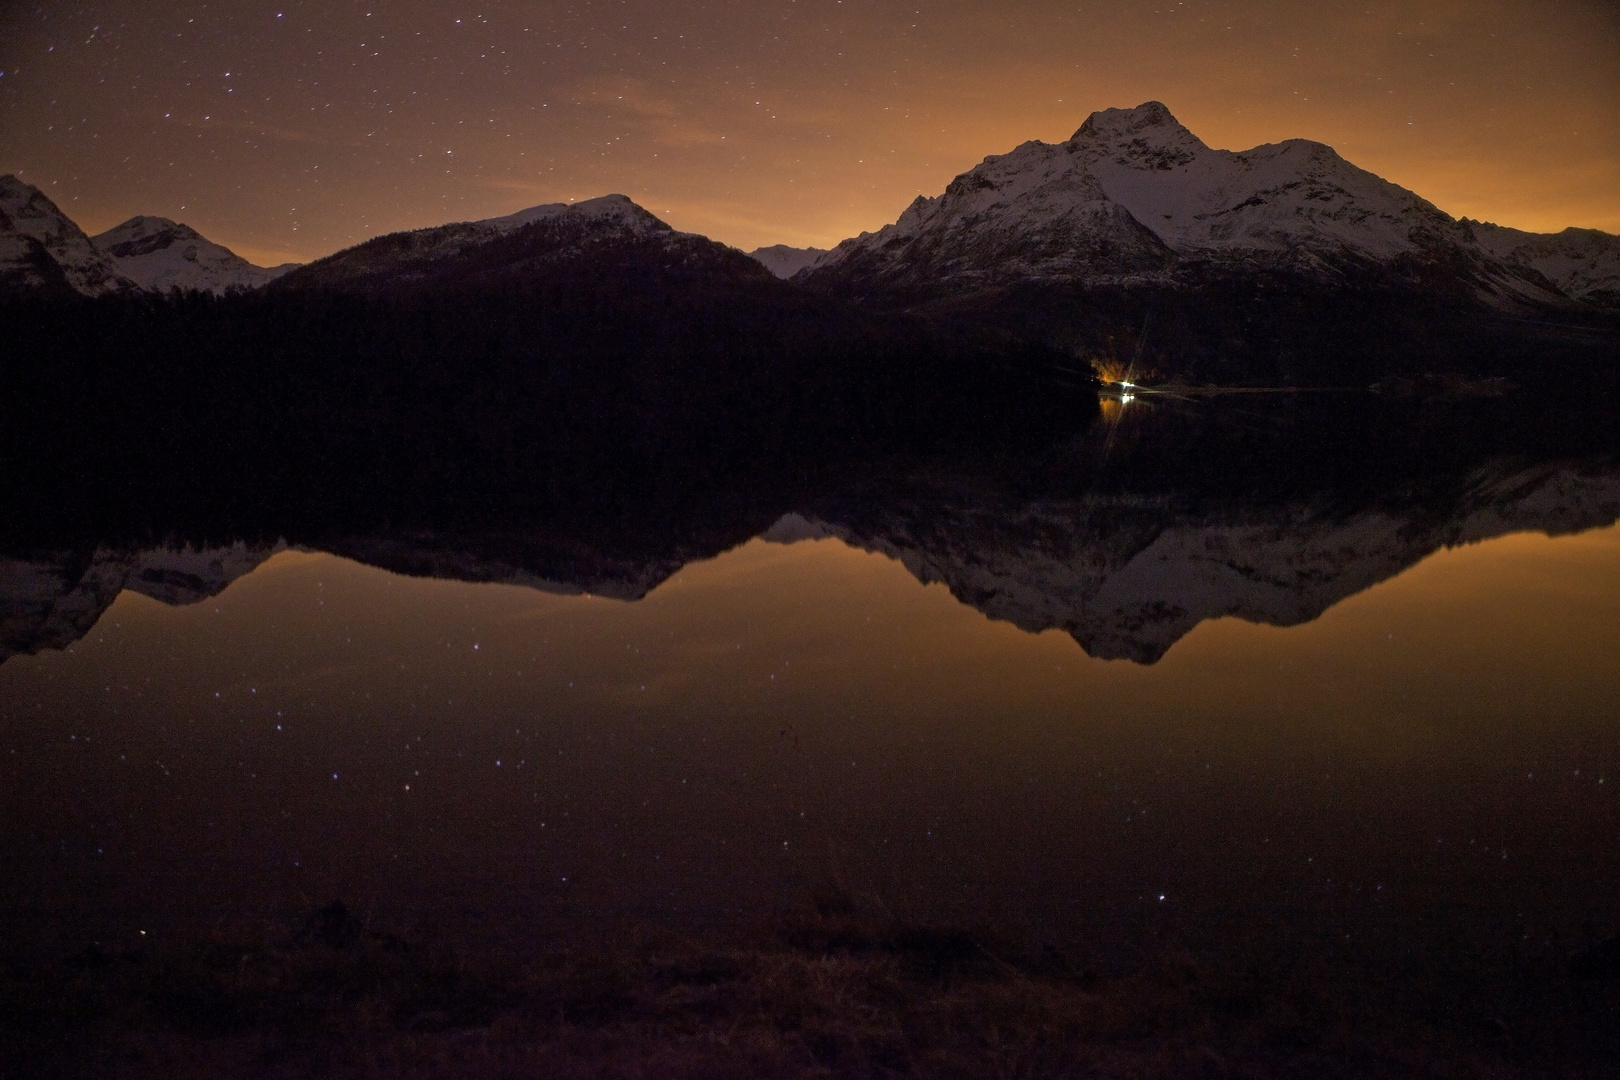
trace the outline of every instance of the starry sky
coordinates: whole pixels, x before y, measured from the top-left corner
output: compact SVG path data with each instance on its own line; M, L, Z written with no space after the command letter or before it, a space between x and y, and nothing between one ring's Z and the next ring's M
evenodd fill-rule
M713 0L709 2L449 0L44 3L0 0L0 168L39 186L92 234L140 212L177 218L261 264L317 257L383 232L501 214L534 204L623 192L677 227L746 248L773 243L825 246L893 220L916 194L937 194L954 174L1028 139L1063 140L1094 110L1159 99L1211 146L1236 149L1297 136L1326 141L1355 163L1420 193L1450 213L1546 232L1572 225L1620 231L1620 8L1609 0L1369 0L1345 6L1303 2L953 0Z

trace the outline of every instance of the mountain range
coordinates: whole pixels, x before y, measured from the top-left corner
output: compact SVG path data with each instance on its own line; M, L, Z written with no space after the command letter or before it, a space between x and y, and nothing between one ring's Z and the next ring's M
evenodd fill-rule
M39 190L9 175L0 177L0 290L67 289L90 296L129 291L166 292L174 288L219 293L235 289L253 289L268 283L297 265L289 263L270 268L256 266L187 226L162 217L138 216L91 238Z
M937 198L918 197L893 224L845 241L796 278L854 293L885 291L920 293L1052 280L1094 285L1174 286L1233 279L1340 283L1389 276L1459 285L1494 306L1567 302L1620 305L1620 238L1586 229L1544 235L1454 219L1421 197L1351 164L1326 145L1296 138L1239 152L1210 149L1157 102L1093 113L1065 143L1027 142L956 177Z
M715 281L767 280L766 270L739 251L698 235L679 232L623 195L613 194L580 202L539 205L508 216L384 235L298 268L276 281L275 290L313 289L372 292L385 289L477 286L482 281L523 279L531 282L558 275L625 273L631 281L647 274L695 275Z
M203 237L190 227L165 218L141 215L90 238L93 245L113 262L118 271L146 291L197 290L220 293L228 289L252 289L271 282L299 265L293 262L267 268L256 266L226 248Z
M1186 289L1214 283L1327 286L1394 283L1510 310L1574 306L1620 307L1620 238L1591 229L1538 234L1452 217L1416 194L1353 165L1324 144L1296 138L1239 152L1211 149L1156 101L1131 108L1096 111L1063 143L1026 142L955 177L938 197L919 196L890 226L846 240L829 252L776 245L747 253L754 263L797 284L859 298L959 294L1031 282L1137 289ZM0 178L0 288L65 287L88 295L135 290L201 289L218 292L267 286L374 289L390 283L458 283L494 272L515 273L614 259L625 243L696 272L716 269L724 280L738 274L740 251L672 228L622 195L531 208L509 216L381 236L305 266L256 267L185 226L162 218L139 217L89 238L42 193L12 176Z
M761 263L776 276L783 279L790 279L801 272L819 264L820 260L828 254L827 249L813 248L796 248L786 245L780 244L766 247L761 247L749 252L750 257Z

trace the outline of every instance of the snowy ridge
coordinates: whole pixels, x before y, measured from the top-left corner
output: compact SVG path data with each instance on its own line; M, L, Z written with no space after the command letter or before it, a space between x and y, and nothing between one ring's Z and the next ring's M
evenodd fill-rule
M113 228L91 238L93 244L114 263L118 270L143 290L166 292L172 289L209 291L219 295L230 289L255 289L298 266L294 262L270 268L256 266L219 244L211 242L190 227L165 218L145 215L132 218Z
M1504 262L1530 268L1539 274L1552 286L1569 298L1620 307L1620 238L1597 230L1569 228L1555 234L1537 234L1464 218L1461 224L1479 246Z
M842 242L806 276L813 281L921 288L940 281L958 287L1032 280L1062 280L1129 285L1201 280L1215 274L1278 271L1330 280L1361 270L1411 263L1453 266L1484 298L1502 300L1557 301L1565 276L1541 272L1503 246L1481 245L1472 230L1412 192L1348 163L1327 145L1298 139L1237 152L1210 149L1156 101L1133 108L1097 111L1064 143L1026 142L1005 155L993 155L953 180L939 197L918 197L891 226Z
M1613 524L1620 516L1620 475L1540 465L1520 470L1481 470L1456 516L1439 523L1369 510L1346 519L1305 506L1267 514L1189 516L1164 505L1132 499L1008 507L958 507L949 514L950 525L895 512L856 526L789 513L761 537L780 543L828 537L896 559L922 583L944 583L958 600L1031 633L1057 628L1070 634L1092 657L1154 663L1201 622L1226 616L1281 627L1312 621L1335 603L1400 573L1436 550L1525 530L1557 535Z
M0 176L0 286L31 288L65 286L85 295L99 295L136 287L49 198L39 190L11 175Z
M749 257L754 259L780 279L790 279L800 272L817 266L828 253L827 249L811 248L797 248L779 244L771 246L758 248L748 253Z
M669 226L622 194L610 194L574 203L541 204L508 215L466 223L475 230L487 231L491 235L511 232L537 221L561 219L615 226L636 233L673 231Z
M502 237L516 235L526 228L544 222L595 240L659 237L670 243L701 238L678 232L624 195L612 194L575 203L544 204L499 217L384 235L306 265L287 277L287 285L335 285L387 278L407 280L432 269L433 265L463 255ZM571 253L567 248L549 253L555 258Z
M1240 248L1294 256L1309 264L1318 258L1349 254L1381 261L1421 248L1425 231L1445 230L1451 219L1425 200L1345 161L1329 146L1301 139L1264 145L1245 152L1211 150L1155 101L1131 110L1105 110L1090 117L1063 148L1065 154L1097 180L1106 197L1124 208L1177 252Z

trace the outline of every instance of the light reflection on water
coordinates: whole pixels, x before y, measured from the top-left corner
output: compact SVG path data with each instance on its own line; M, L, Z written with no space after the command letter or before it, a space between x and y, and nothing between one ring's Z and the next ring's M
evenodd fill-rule
M1093 659L1061 631L1030 634L981 614L887 558L830 539L746 545L684 569L636 603L399 576L328 555L283 551L212 599L176 609L127 591L69 650L14 657L0 667L3 905L46 938L287 916L338 895L379 922L407 928L423 920L491 941L613 927L629 917L705 927L760 920L830 877L902 914L997 924L1107 954L1164 942L1202 947L1255 938L1285 949L1301 935L1423 951L1463 933L1563 948L1585 923L1613 929L1620 914L1620 663L1620 529L1553 538L1523 533L1441 552L1298 627L1278 628L1227 618L1202 623L1152 666Z

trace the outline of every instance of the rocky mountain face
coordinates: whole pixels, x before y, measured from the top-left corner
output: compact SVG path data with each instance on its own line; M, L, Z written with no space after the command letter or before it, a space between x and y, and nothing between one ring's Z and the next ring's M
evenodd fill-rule
M1597 230L1569 228L1555 234L1537 234L1464 218L1461 224L1474 243L1505 263L1534 270L1553 288L1571 299L1611 307L1620 307L1620 238Z
M47 289L96 295L136 288L135 283L122 273L116 263L97 248L91 239L42 192L12 175L0 176L0 291Z
M1009 284L1054 283L1157 288L1240 282L1342 284L1368 281L1422 283L1507 309L1564 304L1620 307L1620 238L1591 229L1539 235L1451 217L1415 194L1350 164L1325 144L1296 139L1237 152L1209 148L1156 101L1138 107L1097 111L1064 143L1027 142L956 177L937 198L918 197L891 226L844 241L831 251L778 245L756 249L746 257L776 276L851 295L960 293ZM90 295L122 290L253 289L282 278L289 288L378 288L589 261L631 244L656 260L740 274L740 253L696 235L679 233L622 195L538 206L508 216L385 235L301 268L255 266L183 225L158 217L139 216L90 239L40 191L9 175L0 179L0 288L64 288Z
M652 268L750 278L766 278L766 271L742 253L695 234L680 233L623 195L613 194L577 203L544 204L504 217L448 225L382 236L306 265L277 282L279 289L371 290L441 284L464 285L521 272L531 276L571 266L591 266L594 272L605 272L626 259Z
M293 262L269 268L254 265L223 246L208 240L189 226L160 217L142 215L130 219L112 229L91 238L94 245L111 260L121 274L146 291L166 292L172 289L209 291L219 295L229 290L258 288L298 266Z
M1170 286L1275 275L1330 283L1391 274L1444 280L1499 306L1604 298L1617 283L1614 236L1540 237L1457 221L1415 194L1353 165L1324 144L1296 139L1239 152L1210 149L1157 102L1095 113L1064 143L1028 142L1003 155L993 155L953 180L939 197L918 197L893 225L843 242L797 280L850 292L963 290L1019 282L1069 281L1095 285Z
M771 246L758 248L748 253L753 258L779 278L790 279L800 272L818 265L822 258L829 253L826 249L812 248L797 248L779 244Z
M259 287L291 269L296 263L270 268L257 267L188 227L161 217L137 216L104 233L90 238L41 191L13 176L0 176L0 290L67 290L92 296L124 291L206 290L214 293Z

